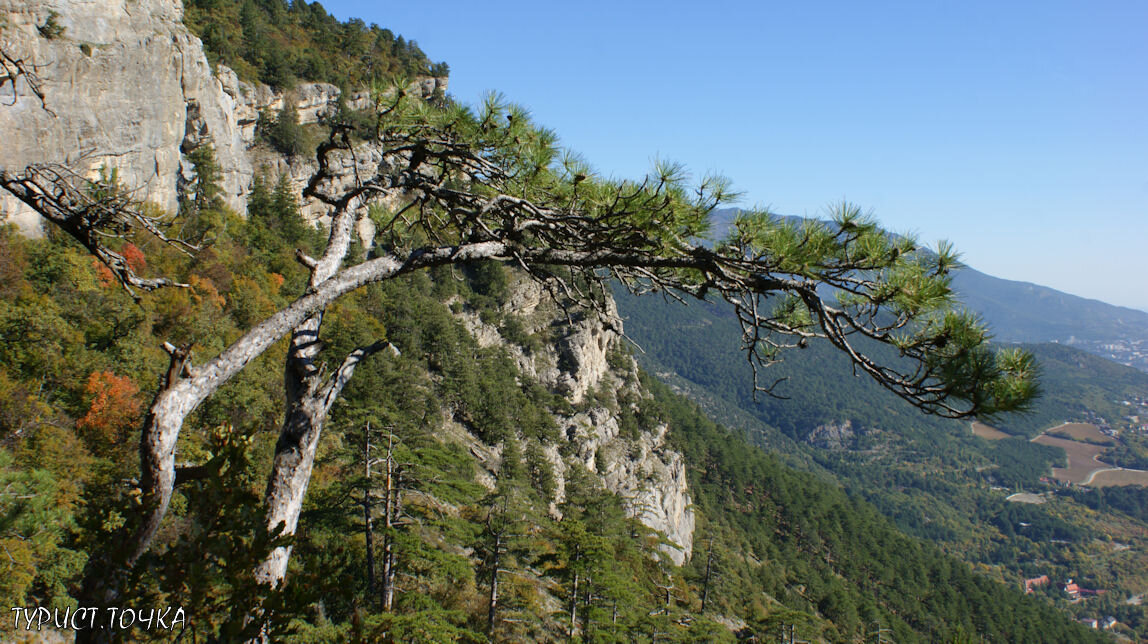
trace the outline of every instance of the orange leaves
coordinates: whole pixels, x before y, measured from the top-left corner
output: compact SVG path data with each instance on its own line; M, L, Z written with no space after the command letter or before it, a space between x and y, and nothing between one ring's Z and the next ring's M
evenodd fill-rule
M226 301L217 288L213 280L207 277L202 277L198 275L192 275L189 280L191 287L192 298L197 305L201 305L205 304L215 311L222 311L226 305Z
M136 274L142 274L147 267L146 259L142 251L132 243L128 242L122 247L121 252L129 266Z
M116 445L125 441L138 422L142 403L138 397L139 389L129 378L119 376L107 371L91 373L84 393L92 399L87 413L77 421L77 426L96 453L105 453Z
M136 275L142 275L147 267L146 258L141 250L135 245L129 242L120 249L120 253L124 258L128 265ZM92 264L96 271L101 286L106 287L110 287L117 284L117 279L111 270L96 258L92 258Z
M91 262L93 267L96 271L101 286L106 287L110 287L116 284L116 278L110 269L96 258L92 258Z

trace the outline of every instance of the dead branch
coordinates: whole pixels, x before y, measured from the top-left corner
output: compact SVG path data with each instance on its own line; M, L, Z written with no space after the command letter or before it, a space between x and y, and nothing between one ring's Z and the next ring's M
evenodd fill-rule
M18 81L22 79L30 92L38 99L42 108L53 116L57 115L48 107L41 79L37 70L47 65L33 63L13 53L11 44L6 42L0 42L0 69L3 73L0 77L0 90L7 84L12 84L12 102L6 105L14 105L19 100Z
M132 296L137 297L133 287L148 291L167 286L184 287L189 286L166 278L145 278L138 275L123 255L109 247L107 242L112 239L126 239L136 228L141 228L161 241L189 255L200 248L178 238L168 237L163 230L169 222L143 212L131 191L125 190L115 184L114 175L94 181L84 178L72 169L60 164L35 164L16 174L0 170L0 185L49 221L74 238L111 271L117 280Z

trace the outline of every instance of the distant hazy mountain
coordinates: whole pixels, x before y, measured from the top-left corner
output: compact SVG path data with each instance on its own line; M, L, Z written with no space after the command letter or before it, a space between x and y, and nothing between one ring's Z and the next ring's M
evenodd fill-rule
M993 328L998 339L1011 342L1110 342L1122 339L1148 340L1148 313L1076 296L1031 283L996 278L971 268L966 268L957 273L953 283L963 300L969 307L981 313Z
M714 419L755 432L754 440L768 448L788 452L786 440L806 441L817 428L830 429L847 421L855 428L895 428L905 436L945 430L952 422L928 416L892 395L867 376L855 377L847 358L824 342L811 342L806 350L791 350L764 375L765 382L786 378L777 391L786 399L752 398L752 372L739 347L740 328L728 305L695 302L684 306L655 297L633 297L618 289L615 294L627 334L642 348L637 357L647 370L697 401ZM1030 415L1010 415L999 420L999 427L1013 433L1031 436L1062 421L1104 418L1114 422L1127 413L1120 402L1148 394L1148 375L1065 344L1029 343L1024 346L1034 353L1041 367L1042 396ZM895 353L884 347L871 348L883 360L895 359ZM747 413L763 426L744 417Z
M1112 305L1096 300L1071 295L1044 286L994 277L971 268L966 268L956 273L954 286L961 300L971 309L981 314L999 341L1015 343L1031 343L1054 342L1070 344L1120 363L1148 371L1148 312ZM714 212L714 235L720 237L732 222L739 210L730 208Z

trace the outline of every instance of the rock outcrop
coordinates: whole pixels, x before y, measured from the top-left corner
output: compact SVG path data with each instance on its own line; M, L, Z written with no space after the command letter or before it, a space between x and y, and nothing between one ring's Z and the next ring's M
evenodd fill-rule
M841 424L827 424L816 427L806 438L806 442L816 447L835 450L850 449L854 447L859 432L854 428L851 420L846 420Z
M635 440L619 437L618 419L605 408L596 408L587 413L577 414L568 420L564 433L576 451L577 457L588 469L600 475L606 489L625 499L628 512L648 527L663 534L669 543L663 550L678 566L689 560L692 550L695 520L684 461L681 455L668 447L665 442L666 426L662 425L653 432L639 434Z
M181 188L194 182L194 170L185 155L201 145L212 145L221 171L222 198L229 207L243 214L256 171L287 175L300 190L314 169L313 159L288 159L256 145L256 128L261 110L277 111L292 100L302 124L314 123L333 111L341 94L337 86L321 83L301 84L286 95L267 86L245 83L222 64L212 71L199 40L183 26L180 0L50 0L34 3L18 0L0 0L0 42L8 54L33 62L45 96L43 105L23 79L0 83L0 134L3 140L0 168L14 173L33 163L60 163L94 178L102 167L114 168L123 186L137 191L138 197L175 212ZM38 235L41 221L30 209L10 195L0 193L0 221L14 222L27 234ZM414 92L427 97L446 90L446 78L421 78L411 86ZM49 39L39 31L53 11L64 33ZM348 98L351 109L369 108L370 98L365 91ZM316 204L303 203L304 215L315 221L325 214ZM361 164L379 161L368 148L358 155Z
M637 367L632 358L622 353L612 366L608 356L618 348L614 345L621 341L622 326L612 299L608 303L606 320L588 313L570 324L540 286L522 277L514 283L500 313L517 317L528 331L537 334L549 329L562 329L561 337L530 353L502 337L497 327L483 322L477 313L464 311L457 314L481 346L502 346L511 354L521 373L564 395L573 404L589 408L557 421L573 459L600 476L605 488L625 499L628 511L646 526L663 534L669 543L663 550L679 566L691 556L695 519L683 457L666 444L666 425L635 436L622 436L618 408L622 390L637 397L646 395L637 384ZM556 473L557 504L564 499L567 464L560 455L556 445L546 451ZM595 389L608 391L605 404L588 404L588 395Z

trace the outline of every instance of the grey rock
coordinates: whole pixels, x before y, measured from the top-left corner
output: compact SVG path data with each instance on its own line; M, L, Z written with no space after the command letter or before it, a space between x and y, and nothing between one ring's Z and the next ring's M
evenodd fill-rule
M33 5L16 0L0 0L0 12L9 22L3 34L6 49L37 63L50 113L22 84L14 88L13 105L0 109L0 128L5 144L0 157L0 167L15 172L32 163L62 163L93 176L103 167L116 169L121 182L145 200L154 202L170 211L176 208L183 147L194 142L211 141L223 172L222 183L225 198L232 207L242 207L249 184L250 164L234 118L234 103L211 72L199 41L181 24L182 5L173 0L89 1L51 0ZM7 195L0 197L0 214L35 235L39 222L24 205ZM57 11L66 30L62 37L46 40L36 30L51 9Z
M8 22L0 36L6 51L36 63L48 103L45 109L23 81L0 88L0 139L0 168L14 173L33 163L62 163L95 179L101 167L116 168L120 182L144 200L155 203L171 213L176 210L181 189L194 183L194 170L185 155L200 145L212 145L220 168L224 203L243 214L256 171L286 175L300 192L314 168L313 159L289 159L256 145L256 126L261 112L277 113L288 99L294 102L302 123L315 123L334 111L340 92L333 84L303 83L287 96L264 85L245 83L224 65L211 70L199 40L183 26L180 0L48 0L31 4L23 0L0 0L0 15ZM0 195L0 221L14 222L28 235L39 235L42 225L37 215L9 194ZM419 78L409 91L425 97L446 89L446 79ZM60 38L46 39L36 29L45 22L50 11L56 11L65 32ZM327 213L317 203L304 203L302 212L312 221L322 221ZM373 170L379 156L366 146L358 154L364 170ZM348 101L355 110L371 106L371 95L363 90ZM354 164L344 159L345 176L334 189L350 184Z
M855 445L858 432L854 428L851 420L847 420L842 423L821 425L815 428L805 439L808 443L819 448L839 450L844 449L851 449Z
M692 550L695 521L684 458L666 444L666 425L632 438L621 436L617 412L602 406L559 419L561 436L568 442L575 461L600 476L604 488L624 498L628 512L648 527L664 534L669 544L662 549L677 566L689 560ZM590 314L568 325L563 314L539 285L518 275L511 283L510 294L500 313L518 317L528 331L535 333L551 328L564 330L555 344L547 343L531 354L503 338L495 326L484 323L476 312L464 311L456 314L481 346L500 346L508 351L522 374L564 394L573 405L584 402L589 391L600 389L646 395L637 387L637 365L631 358L622 368L611 367L606 357L621 339L621 320L614 319L608 323ZM557 494L550 513L558 516L557 504L565 498L565 476L568 465L560 457L557 445L546 448L546 454L554 468ZM607 311L616 316L614 301L609 300Z

